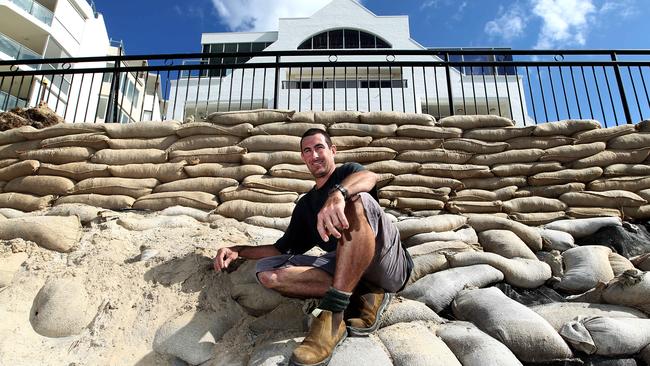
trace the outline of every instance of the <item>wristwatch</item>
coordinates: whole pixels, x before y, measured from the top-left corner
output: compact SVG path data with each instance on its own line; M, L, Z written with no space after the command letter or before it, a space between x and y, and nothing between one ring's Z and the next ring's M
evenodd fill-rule
M349 198L349 194L347 189L340 184L335 184L333 188L330 190L328 194L330 194L338 190L343 196L344 200L346 200L346 202Z

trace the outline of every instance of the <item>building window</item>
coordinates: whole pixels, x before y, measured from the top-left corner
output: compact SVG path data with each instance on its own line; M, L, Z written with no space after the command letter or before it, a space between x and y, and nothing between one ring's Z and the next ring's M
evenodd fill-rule
M397 80L387 80L372 79L368 80L337 80L315 81L282 81L282 89L330 89L334 88L341 89L347 88L351 89L358 88L398 88L407 88L408 86L407 80L403 79Z
M143 111L143 116L142 121L151 121L152 119L152 111L148 111L147 110Z
M273 42L242 42L238 43L226 43L204 44L203 47L203 53L233 53L256 52L260 52L267 48ZM225 58L221 57L202 58L201 64L206 65L234 64L244 64L252 58L247 56L245 57L229 57ZM209 70L201 70L201 77L212 76L225 76L229 74L231 70L224 70L213 69Z
M362 31L350 29L339 29L322 32L306 40L299 45L297 49L358 49L391 48L390 44L376 35Z

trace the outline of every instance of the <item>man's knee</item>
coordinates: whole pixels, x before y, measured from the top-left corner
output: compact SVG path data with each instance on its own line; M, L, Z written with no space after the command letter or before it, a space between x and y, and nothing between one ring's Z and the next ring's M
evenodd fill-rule
M265 271L257 273L257 277L260 284L266 288L273 289L277 288L280 283L281 279L281 270L273 270L271 271Z

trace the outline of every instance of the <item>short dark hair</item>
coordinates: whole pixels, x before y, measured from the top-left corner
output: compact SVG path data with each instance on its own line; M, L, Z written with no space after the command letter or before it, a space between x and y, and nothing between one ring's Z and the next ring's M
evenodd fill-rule
M302 143L305 138L309 136L320 134L324 136L325 140L329 147L333 146L331 138L328 133L324 130L319 128L311 128L304 132L301 138L300 143L301 151L302 149Z

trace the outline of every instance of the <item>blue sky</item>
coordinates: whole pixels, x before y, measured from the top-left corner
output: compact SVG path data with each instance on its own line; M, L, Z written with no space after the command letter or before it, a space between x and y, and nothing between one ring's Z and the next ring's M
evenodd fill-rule
M365 0L361 3L377 15L406 15L410 17L411 37L426 47L510 47L516 49L650 49L646 32L650 11L649 0L404 0ZM154 8L149 1L95 0L97 10L104 15L110 38L125 41L127 54L200 52L200 40L202 32L222 32L234 30L249 31L275 30L278 17L309 16L330 0L158 0Z

